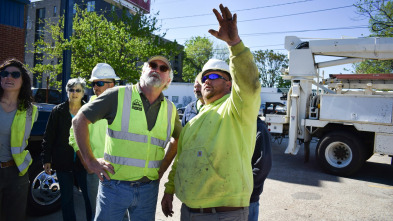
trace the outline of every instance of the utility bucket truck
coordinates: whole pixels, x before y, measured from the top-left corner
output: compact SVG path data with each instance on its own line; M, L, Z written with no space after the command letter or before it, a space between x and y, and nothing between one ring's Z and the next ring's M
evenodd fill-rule
M319 139L316 149L316 157L320 166L328 173L345 176L353 174L375 153L393 156L393 74L369 74L331 75L328 79L320 80L319 73L320 68L350 63L359 62L365 59L388 60L393 60L393 38L366 38L322 40L311 40L305 43L295 36L287 36L285 40L285 47L289 52L289 68L285 71L283 78L291 81L291 87L287 95L287 115L267 114L265 119L269 129L273 136L282 137L288 135L288 146L285 153L295 155L303 143L305 150L306 161L309 156L309 147L312 136ZM334 56L335 60L316 63L315 56Z

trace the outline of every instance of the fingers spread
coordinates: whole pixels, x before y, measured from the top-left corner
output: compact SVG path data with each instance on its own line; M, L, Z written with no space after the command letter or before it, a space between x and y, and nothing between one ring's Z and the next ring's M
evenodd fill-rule
M223 20L223 19L220 13L215 9L213 9L213 11L219 23Z

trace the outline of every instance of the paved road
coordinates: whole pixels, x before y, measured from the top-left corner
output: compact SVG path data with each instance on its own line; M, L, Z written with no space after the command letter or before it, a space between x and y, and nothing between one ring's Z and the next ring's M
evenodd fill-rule
M273 148L273 166L268 178L265 183L264 190L260 202L260 220L272 220L285 221L292 220L376 220L393 220L393 166L390 165L391 158L386 156L374 155L363 167L357 174L349 178L333 176L322 172L315 161L314 154L315 142L311 146L310 162L304 163L304 156L301 149L297 156L284 155L287 140L284 139L281 145L274 143ZM180 219L180 203L176 198L174 202L175 213L172 218L166 218L161 211L160 201L162 197L164 180L160 185L159 201L157 207L156 220L163 220L167 221ZM48 221L61 220L61 212L59 211L44 217L28 217L27 221ZM79 193L75 192L77 214L78 220L84 220L82 197ZM166 179L167 174L163 175Z

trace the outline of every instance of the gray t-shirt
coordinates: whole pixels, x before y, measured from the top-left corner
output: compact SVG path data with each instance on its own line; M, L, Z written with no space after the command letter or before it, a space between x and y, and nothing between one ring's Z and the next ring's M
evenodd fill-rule
M93 101L81 107L81 110L87 119L93 123L101 119L107 119L108 125L112 124L112 123L116 116L117 111L118 93L118 87L107 89L107 90ZM137 86L144 108L149 132L154 127L160 107L161 102L164 98L164 95L162 93L159 97L154 103L150 104L148 100L142 92L138 84ZM176 113L175 127L171 137L178 138L182 128L177 111Z
M10 142L11 138L11 126L17 110L16 110L9 112L5 112L1 106L0 104L0 122L2 123L0 129L0 161L2 162L6 162L12 160L11 146Z

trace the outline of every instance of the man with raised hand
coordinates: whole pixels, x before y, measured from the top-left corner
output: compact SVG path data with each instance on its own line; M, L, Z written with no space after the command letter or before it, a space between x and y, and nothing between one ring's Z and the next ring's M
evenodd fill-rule
M258 71L251 52L242 42L238 34L236 14L232 15L228 8L220 5L221 15L215 8L213 11L219 23L219 31L209 30L212 35L228 44L230 52L230 66L223 61L212 59L207 62L198 76L198 80L202 85L202 93L205 103L199 114L186 124L181 133L178 144L178 152L167 182L164 196L161 203L163 212L167 217L173 214L172 207L173 193L182 201L181 220L247 220L251 193L253 189L253 179L251 162L256 140L256 125L255 120L258 114L260 103L260 85Z

